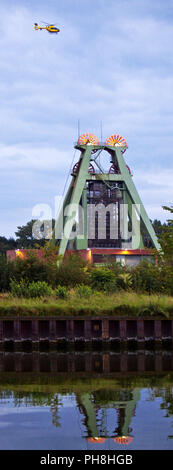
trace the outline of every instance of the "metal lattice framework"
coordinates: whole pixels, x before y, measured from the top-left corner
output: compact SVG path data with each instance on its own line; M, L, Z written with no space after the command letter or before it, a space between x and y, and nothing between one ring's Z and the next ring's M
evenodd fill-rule
M85 133L79 137L75 148L80 151L80 157L72 172L72 179L66 194L63 205L55 225L53 239L56 244L56 240L60 240L59 250L59 254L64 256L66 249L86 250L90 246L88 238L88 204L95 204L102 203L106 206L109 202L115 205L122 204L128 206L128 215L130 222L132 219L133 205L135 205L137 213L136 217L141 221L151 241L153 247L159 250L160 246L150 220L146 212L139 195L133 182L131 171L124 159L123 153L127 148L127 143L125 139L118 134L114 134L108 137L104 143L99 143L99 139L93 134L89 133ZM75 241L71 242L71 234L75 225L78 205L82 206L84 215L83 224L83 234L81 238L76 235ZM102 151L108 152L112 165L109 170L105 173L102 169L97 160ZM143 249L144 245L142 232L140 231L139 249ZM98 166L99 171L95 172L92 161ZM121 240L121 234L118 239L119 247L123 246ZM116 245L116 237L112 238L115 247ZM118 194L118 190L121 195L121 202ZM96 158L93 157L93 153L96 153ZM103 193L107 194L106 198ZM73 209L72 213L69 211ZM104 246L110 246L109 244Z

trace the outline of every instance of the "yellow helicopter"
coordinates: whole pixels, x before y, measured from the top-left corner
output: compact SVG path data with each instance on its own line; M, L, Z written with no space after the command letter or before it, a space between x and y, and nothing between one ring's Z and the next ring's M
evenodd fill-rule
M34 29L37 30L46 30L50 33L54 33L58 34L56 33L60 32L60 29L59 29L52 24L46 24L46 26L42 27L44 26L40 26L36 23L34 23Z

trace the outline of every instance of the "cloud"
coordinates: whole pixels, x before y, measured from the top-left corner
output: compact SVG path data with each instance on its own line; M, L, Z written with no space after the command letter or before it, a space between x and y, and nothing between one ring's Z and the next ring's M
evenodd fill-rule
M71 164L72 156L69 151L60 151L53 147L32 146L27 144L24 145L20 144L14 146L10 146L0 145L0 169L1 171L10 169L11 172L17 172L20 170L24 171L29 169L35 171L36 169L41 172L46 171L58 170L60 173L65 166L67 168Z
M136 171L133 179L142 201L147 211L149 216L152 220L157 219L162 220L160 221L165 222L169 217L167 212L163 210L163 205L171 206L173 199L173 194L172 175L169 170L170 169L164 168L166 169L156 169L152 171L147 172L147 171L142 172Z
M1 102L0 125L1 132L0 149L0 166L3 183L0 188L0 196L8 218L12 220L15 208L14 201L10 207L8 202L16 193L15 203L21 215L25 218L25 210L37 203L41 194L41 202L53 198L55 186L62 189L71 165L74 152L73 145L77 138L77 124L79 118L81 133L90 130L100 137L100 122L102 121L103 139L116 132L122 134L127 140L129 148L125 155L126 161L132 168L137 186L141 192L144 202L150 206L153 215L159 213L161 205L172 199L172 188L171 184L173 135L172 130L173 108L172 50L173 32L170 19L171 3L169 2L167 15L161 1L154 5L148 0L143 1L111 0L106 4L103 0L68 1L68 9L64 1L59 0L57 16L57 2L38 1L37 4L32 0L24 6L22 0L17 0L13 6L8 2L3 5L0 21L0 69L1 77L0 90ZM32 24L40 19L58 18L61 31L56 37L44 31L34 31ZM1 218L1 226L7 227L5 220ZM14 178L19 182L16 189ZM162 183L159 187L159 178Z

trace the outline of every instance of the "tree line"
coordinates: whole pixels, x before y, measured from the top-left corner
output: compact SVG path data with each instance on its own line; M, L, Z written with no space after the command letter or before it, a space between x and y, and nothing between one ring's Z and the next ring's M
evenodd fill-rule
M7 250L22 249L31 249L45 246L45 238L37 239L33 237L33 225L35 222L34 218L26 224L18 227L15 233L15 238L11 237L7 238L4 236L0 236L0 252L5 254ZM159 220L155 219L154 221L151 221L157 237L161 245L165 251L173 253L173 220L168 218L167 222L163 223ZM145 232L143 233L144 243L146 247L150 247L150 238ZM172 215L173 211L173 207L163 206L163 209L167 211ZM40 229L41 230L45 230L44 223ZM52 228L55 224L54 218L52 221ZM142 226L141 229L143 231Z

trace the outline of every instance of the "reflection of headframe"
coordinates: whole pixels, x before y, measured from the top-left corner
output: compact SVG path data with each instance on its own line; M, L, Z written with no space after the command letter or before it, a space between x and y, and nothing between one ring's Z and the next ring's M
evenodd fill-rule
M108 436L108 431L105 420L102 424L101 437L98 426L97 419L97 415L104 405L104 409L107 408L113 407L117 413L117 417L118 425L115 429L113 435L118 437L127 436L132 432L132 428L130 426L131 420L134 414L136 407L136 403L139 399L140 396L138 391L126 390L121 390L115 391L109 390L110 394L109 400L108 397L109 393L106 394L106 398L104 399L105 390L98 390L90 394L80 395L76 395L76 397L79 409L84 418L83 423L87 429L88 437L92 439L97 441L98 437L102 438L111 437L113 436ZM103 401L97 401L103 396ZM103 415L103 420L105 417ZM104 429L105 431L103 435Z

